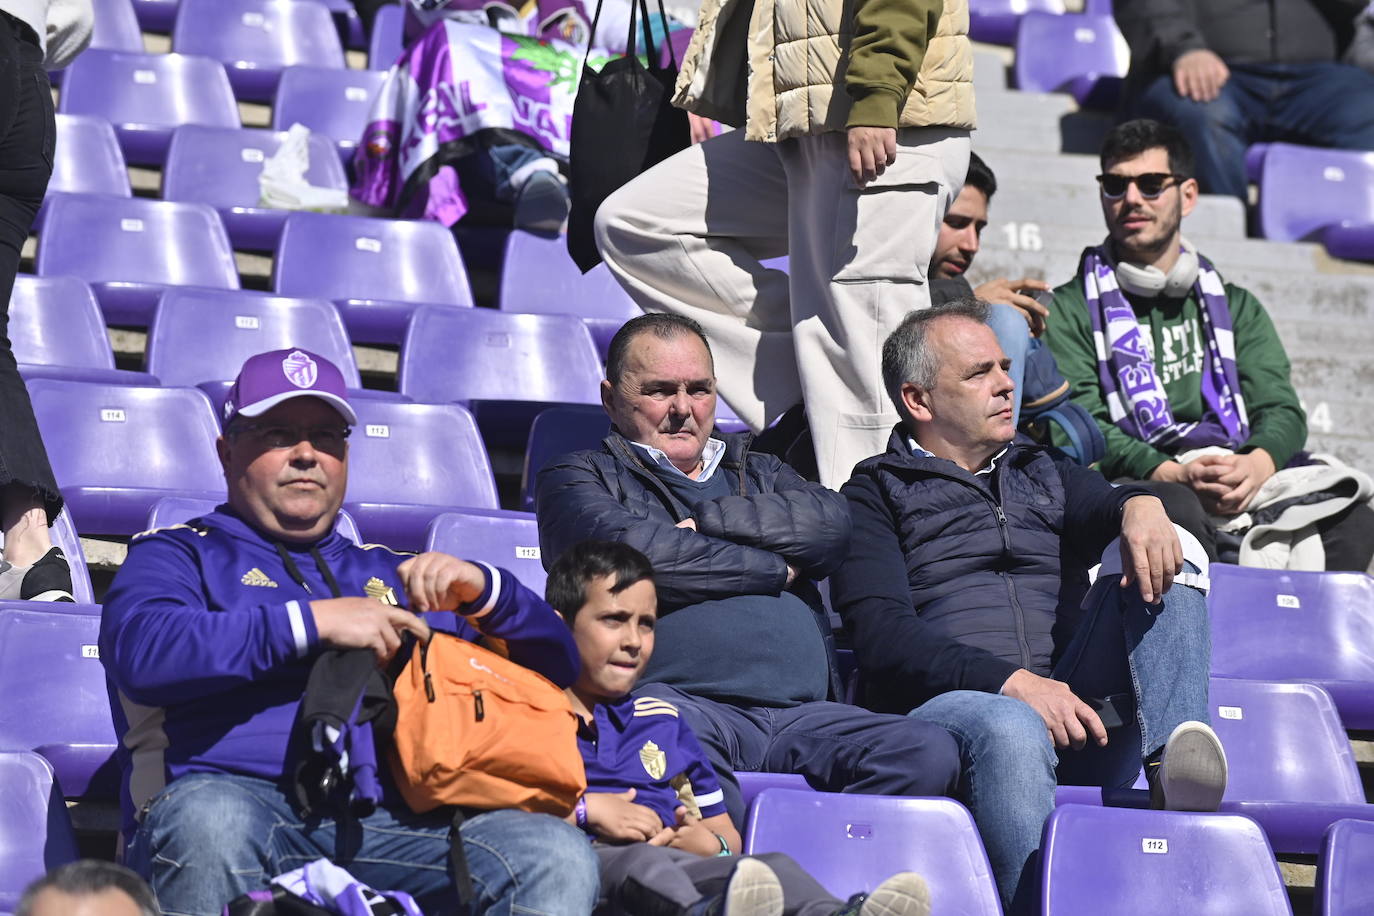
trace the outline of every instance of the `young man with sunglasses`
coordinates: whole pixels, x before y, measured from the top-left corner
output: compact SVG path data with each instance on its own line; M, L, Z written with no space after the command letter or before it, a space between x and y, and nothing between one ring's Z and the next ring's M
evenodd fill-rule
M358 546L333 529L347 485L348 433L357 422L338 367L314 353L288 348L247 359L228 397L218 449L228 488L227 502L201 518L136 536L104 604L99 645L107 675L119 744L127 863L150 882L166 914L217 916L228 901L316 858L327 857L369 886L410 893L427 913L508 912L573 916L591 911L599 883L596 861L581 833L554 816L511 810L481 812L464 821L460 835L475 894L461 910L449 873L450 813L412 814L379 767L380 801L372 812L300 809L292 783L304 779L295 724L316 660L329 649L370 650L381 665L396 652L406 632L423 637L433 628L504 641L512 658L565 687L574 682L580 665L576 644L555 611L504 571L439 553L405 556L376 545Z
M1307 438L1306 417L1291 382L1289 360L1267 312L1249 291L1224 281L1215 266L1181 235L1181 220L1193 210L1199 191L1191 151L1182 133L1170 126L1143 119L1120 124L1103 141L1099 182L1108 239L1084 252L1077 277L1056 289L1045 337L1078 403L1093 414L1107 441L1107 454L1100 467L1109 479L1143 480L1163 499L1173 519L1196 535L1215 558L1216 533L1208 516L1233 516L1251 509L1261 485L1298 456ZM1374 510L1358 501L1318 523L1328 569L1366 569L1374 549Z

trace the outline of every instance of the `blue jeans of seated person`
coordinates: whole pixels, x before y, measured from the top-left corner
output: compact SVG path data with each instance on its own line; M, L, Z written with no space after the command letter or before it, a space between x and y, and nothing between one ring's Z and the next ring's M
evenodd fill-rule
M328 857L369 887L410 892L425 913L459 912L448 869L450 817L440 814L393 813L382 808L343 831L331 820L302 821L279 789L269 781L250 777L201 773L178 778L153 800L126 851L125 862L149 880L167 916L218 916L227 901L318 858ZM477 814L462 825L461 834L474 891L472 914L578 916L591 912L599 889L598 862L582 832L550 815L504 810ZM341 843L352 848L340 855Z
M1014 424L1018 424L1022 400L1022 389L1027 355L1031 344L1028 324L1022 312L1011 306L1003 304L992 304L988 316L988 325L993 331L1004 353L1011 361L1009 374L1015 387L1012 395Z
M649 683L636 688L635 696L650 696L669 701L681 711L717 773L732 821L743 829L745 812L735 771L802 774L813 787L827 791L913 796L953 796L959 782L959 751L954 740L943 729L901 716L868 712L851 705L831 702L809 702L790 707L738 706L688 694L665 683Z
M1205 595L1197 589L1175 584L1158 605L1146 606L1135 584L1123 590L1114 579L1097 581L1085 601L1086 613L1052 673L1082 698L1128 693L1135 696L1135 719L1108 733L1108 747L1056 753L1042 718L1028 704L1010 697L976 691L954 691L937 696L911 711L908 715L946 728L960 744L966 780L962 793L979 828L1007 913L1034 912L1038 865L1033 856L1040 843L1043 823L1053 809L1057 783L1126 788L1137 778L1144 757L1161 748L1177 724L1191 720L1207 722L1210 636Z
M1284 64L1229 64L1230 76L1216 99L1201 104L1178 94L1171 75L1160 76L1146 86L1134 103L1133 116L1151 118L1178 126L1190 142L1195 156L1196 176L1204 193L1224 194L1247 199L1246 146L1260 141L1280 141L1347 149L1374 150L1374 75L1354 66L1333 62Z

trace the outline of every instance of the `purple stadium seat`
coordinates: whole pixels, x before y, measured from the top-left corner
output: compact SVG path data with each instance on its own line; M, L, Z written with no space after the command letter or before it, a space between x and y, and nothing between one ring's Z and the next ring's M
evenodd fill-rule
M27 751L0 752L0 912L13 913L26 886L52 869L80 858L75 836L61 792L55 784L52 768L41 756Z
M282 73L273 105L272 126L274 130L286 130L294 123L300 123L333 141L345 166L350 161L368 120L372 99L385 78L385 74L377 71L341 70L313 67L287 67Z
M393 65L404 49L404 8L399 4L389 4L377 10L368 47L368 68L375 71L386 71Z
M222 64L209 58L182 54L142 54L91 49L81 54L66 72L58 106L63 113L94 115L106 118L113 124L128 163L161 167L173 129L185 123L237 128L240 124L238 109Z
M1374 882L1369 879L1374 872L1374 820L1343 819L1332 824L1325 836L1316 876L1316 916L1366 916L1374 911Z
M300 347L325 357L339 367L350 390L362 387L354 355L338 313L327 300L290 298L252 291L231 291L175 287L164 292L148 335L147 360L150 371L168 385L196 385L208 381L233 380L247 357L270 350Z
M14 355L24 378L48 377L119 384L158 384L158 380L150 374L117 370L100 308L89 285L78 278L70 276L40 277L17 275L11 296L8 331Z
M1342 220L1340 223L1328 226L1321 231L1319 238L1329 254L1333 257L1351 260L1374 261L1374 221Z
M1022 18L1016 37L1016 51L1013 71L1017 89L1041 92L1069 92L1085 108L1111 108L1115 106L1129 63L1129 50L1111 15L1063 15L1041 12L1027 12Z
M349 483L345 503L368 541L404 551L422 548L432 518L455 507L498 508L497 496L488 457L471 415L458 405L396 403L374 400L352 402L360 420L349 441Z
M1014 45L1021 17L1026 13L1036 11L1062 15L1065 11L1062 0L969 0L969 36L972 40L1003 45Z
M601 367L591 336L580 320L572 316L512 314L486 309L465 310L427 306L417 309L409 325L401 353L398 384L400 392L419 401L464 401L472 408L489 446L524 447L534 416L545 407L561 404L600 404Z
M152 530L181 524L211 512L220 504L220 500L204 499L189 497L167 497L158 500L150 509L145 530ZM341 509L336 519L334 527L335 531L357 544L361 544L362 540L355 521L347 511Z
M786 789L800 791L813 791L802 775L778 773L737 771L734 774L739 785L742 801L747 811L752 809L754 799L767 789Z
M36 260L36 273L41 276L74 275L92 284L108 324L146 326L151 320L164 287L184 285L238 290L240 283L229 241L216 211L207 204L81 195L57 195L48 200L44 235L40 238Z
M223 63L238 99L265 103L271 100L284 67L299 64L343 69L346 65L342 48L329 8L315 0L182 0L171 43L175 52L207 56Z
M1057 808L1045 823L1042 845L1042 911L1045 916L1122 916L1146 913L1203 913L1213 916L1291 916L1290 906L1274 854L1257 824L1245 817L1068 805Z
M103 385L50 379L33 379L27 384L55 475L79 532L91 535L129 535L142 530L151 504L163 496L187 495L223 501L224 482L214 444L219 428L208 399L197 389Z
M180 0L133 0L134 9L142 29L151 32L170 33L174 25Z
M363 30L363 24L351 0L322 0L323 4L330 12L341 40L349 49L364 50L366 46L366 37Z
M287 217L274 260L274 290L283 295L329 298L339 307L354 342L398 343L405 337L407 321L421 303L461 307L466 312L473 304L464 265L452 235L443 225L428 221L397 220L297 212ZM454 400L450 396L433 400Z
M526 511L533 512L537 474L550 460L575 451L599 448L610 429L610 420L601 406L581 405L549 408L540 412L533 420L526 446L522 478L522 506Z
M275 248L289 211L261 206L259 179L264 161L277 153L286 133L261 130L185 126L174 131L162 177L162 199L201 202L217 208L233 247L239 249L269 251ZM347 191L347 178L332 143L327 137L311 133L308 144L309 166L305 177L311 185Z
M1267 143L1255 143L1248 147L1246 153L1246 168L1247 178L1250 182L1258 184L1262 178L1265 157L1271 144Z
M68 798L92 796L112 799L118 791L118 775L113 756L116 744L105 675L97 649L101 609L94 605L53 604L15 601L0 603L0 691L7 699L0 707L0 749L30 750L42 755L53 766L63 793Z
M1001 910L985 852L970 814L959 802L943 798L909 798L772 788L760 792L753 801L745 839L745 853L782 852L789 854L826 889L841 899L870 890L897 871L917 871L928 881L933 913L1000 914Z
M544 237L517 230L510 233L507 240L500 284L500 308L507 312L545 314L570 314L581 318L591 331L600 355L604 359L611 339L624 322L643 313L603 264L584 276L567 253L566 242L562 237Z
M1346 729L1374 729L1374 578L1358 573L1324 572L1295 572L1216 564L1211 567L1212 588L1209 597L1213 645L1211 672L1214 676L1280 681L1293 680L1317 683L1332 695Z
M1365 245L1374 240L1374 222L1374 152L1324 149L1274 142L1265 153L1259 200L1259 219L1262 236L1271 240L1290 241L1322 237L1327 227L1341 227L1331 235L1344 257L1374 260L1374 245Z
M1213 677L1210 682L1211 722L1228 754L1229 782L1220 811L1250 816L1262 826L1272 846L1281 853L1316 855L1325 829L1336 820L1349 817L1374 819L1374 806L1366 804L1353 752L1329 694L1316 684L1271 682ZM1148 793L1142 789L1103 789L1061 786L1056 794L1056 805L1077 804L1148 808Z
M126 163L113 127L102 117L84 115L58 114L55 119L56 128L53 170L46 193L90 193L129 197L131 192Z
M504 569L513 574L526 587L543 597L547 575L541 559L536 519L531 513L498 510L466 509L437 515L429 524L424 550L440 551L464 559L485 562Z

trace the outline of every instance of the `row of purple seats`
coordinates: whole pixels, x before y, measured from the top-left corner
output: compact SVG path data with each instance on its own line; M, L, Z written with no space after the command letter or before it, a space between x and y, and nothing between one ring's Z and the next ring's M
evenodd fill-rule
M1374 262L1374 151L1335 150L1274 143L1266 146L1258 164L1260 190L1258 212L1261 232L1265 238L1280 241L1312 240L1321 242L1333 257Z
M174 32L183 0L98 0L97 6L114 3L131 4L140 27L145 31L167 33ZM349 48L361 49L365 42L361 21L350 0L322 0L333 17L335 27Z

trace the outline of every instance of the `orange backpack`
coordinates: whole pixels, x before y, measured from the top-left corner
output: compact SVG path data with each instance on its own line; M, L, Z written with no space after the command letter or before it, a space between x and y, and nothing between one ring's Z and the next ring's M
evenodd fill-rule
M406 802L418 814L446 805L485 810L516 809L567 817L586 788L585 769L576 743L577 719L565 694L545 677L459 637L436 631L427 645L417 645L393 686L398 716L390 752L393 778Z

